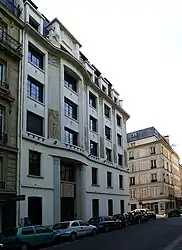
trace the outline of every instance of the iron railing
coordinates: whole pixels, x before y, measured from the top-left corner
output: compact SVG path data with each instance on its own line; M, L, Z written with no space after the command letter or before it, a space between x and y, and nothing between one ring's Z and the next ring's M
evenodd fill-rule
M6 145L7 143L7 134L3 133L0 133L0 144L2 145Z
M0 80L0 88L7 90L9 90L9 85L6 83Z
M18 17L20 16L20 9L13 4L14 1L6 0L0 0L0 4L1 3L14 15Z
M3 47L16 54L19 56L21 56L22 49L22 45L16 40L6 32L5 31L4 29L0 27L0 45L4 46Z

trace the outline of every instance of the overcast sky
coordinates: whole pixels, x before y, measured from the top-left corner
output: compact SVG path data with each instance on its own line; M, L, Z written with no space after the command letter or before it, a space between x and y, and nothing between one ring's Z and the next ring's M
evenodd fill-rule
M129 132L151 126L155 126L158 131L163 135L170 135L170 143L178 145L175 148L182 158L182 124L181 120L182 100L181 96L182 84L182 0L54 0L50 1L46 0L36 0L32 1L38 6L40 12L44 14L50 21L56 16L80 42L82 46L81 50L114 86L123 100L123 106L131 117L128 121L127 131Z

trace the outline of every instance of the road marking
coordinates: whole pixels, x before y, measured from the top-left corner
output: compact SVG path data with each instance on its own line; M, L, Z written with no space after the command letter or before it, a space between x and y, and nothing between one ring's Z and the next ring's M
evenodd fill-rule
M164 249L165 250L173 250L177 245L178 247L178 245L182 240L182 235L180 235L177 239L172 242L169 246Z

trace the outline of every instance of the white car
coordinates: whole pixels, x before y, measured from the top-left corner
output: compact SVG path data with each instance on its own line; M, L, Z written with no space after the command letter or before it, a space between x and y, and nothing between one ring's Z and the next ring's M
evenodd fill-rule
M78 237L82 236L91 235L93 236L97 234L97 228L94 226L87 223L82 220L76 220L72 221L67 221L58 223L53 226L53 230L57 231L59 234L61 238L65 238L69 239L73 241Z

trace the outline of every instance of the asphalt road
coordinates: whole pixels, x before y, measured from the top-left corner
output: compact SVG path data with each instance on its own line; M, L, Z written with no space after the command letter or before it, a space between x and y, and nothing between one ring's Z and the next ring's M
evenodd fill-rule
M94 237L89 237L72 242L68 242L51 248L47 248L47 250L93 250L121 250L119 249L126 250L174 250L182 250L182 218L170 218L167 220L162 219L142 224L136 225L125 228L115 231L103 234L100 234Z

